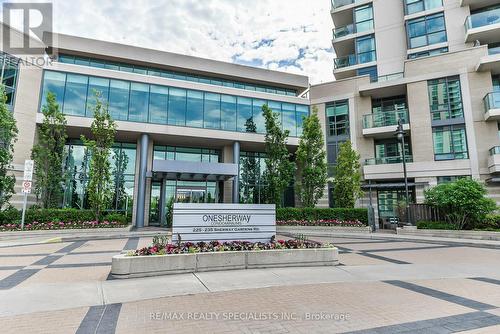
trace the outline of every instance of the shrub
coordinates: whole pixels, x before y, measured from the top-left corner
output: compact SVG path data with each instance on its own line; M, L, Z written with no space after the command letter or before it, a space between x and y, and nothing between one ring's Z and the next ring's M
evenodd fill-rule
M276 220L281 221L313 221L328 220L351 221L360 221L366 225L368 222L368 213L367 209L361 208L278 208L276 211Z
M109 213L104 217L104 221L112 222L116 222L121 224L124 225L128 223L129 221L128 217L125 216L125 215L118 213Z
M420 229L430 229L449 230L453 230L457 229L456 225L452 223L436 221L420 221L418 222L417 223L417 228Z
M473 224L472 228L474 229L487 230L499 230L500 228L500 215L498 214L488 214L483 221Z
M12 207L10 207L5 210L1 211L0 212L0 225L11 224L13 224L21 220L21 215L20 211Z
M27 210L25 222L28 223L34 222L34 221L42 223L55 222L74 222L95 221L95 216L92 210L82 210L70 208L65 209L31 209Z
M425 203L438 208L445 214L445 218L448 223L456 224L456 229L463 229L466 225L469 226L484 220L487 214L493 212L496 208L496 204L493 200L486 197L487 192L484 186L476 180L465 178L451 183L441 184L425 191Z

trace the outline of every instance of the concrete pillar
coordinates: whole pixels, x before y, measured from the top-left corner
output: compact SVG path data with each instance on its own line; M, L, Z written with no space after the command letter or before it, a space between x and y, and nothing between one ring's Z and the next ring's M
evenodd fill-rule
M232 202L235 203L239 203L239 177L237 174L234 178L233 182L232 197ZM233 144L233 163L237 164L239 167L240 157L240 144L237 140Z
M166 225L166 212L165 208L166 202L166 180L164 177L161 182L160 197L159 205L160 205L159 211L160 219L160 223L161 227Z
M148 158L149 134L142 134L140 138L140 149L139 166L138 185L136 213L136 227L139 228L144 227L145 213L145 202L146 182L146 178Z

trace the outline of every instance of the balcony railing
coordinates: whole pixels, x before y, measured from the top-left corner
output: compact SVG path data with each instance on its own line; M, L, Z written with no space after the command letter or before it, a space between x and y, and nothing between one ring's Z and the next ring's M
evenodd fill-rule
M333 29L333 39L337 39L346 36L369 31L374 29L373 28L373 21L366 21L360 24L353 24L353 23Z
M500 23L500 8L496 8L487 11L481 12L468 16L465 22L465 30L467 31L470 29L486 26L494 24Z
M497 45L493 46L488 45L488 53L489 55L493 55L500 54L500 45L496 46Z
M496 92L492 92L487 94L483 99L485 108L485 112L487 112L492 109L500 109L500 91Z
M389 164L402 163L402 157L398 156L393 156L391 157L386 157L376 158L366 159L365 162L366 165L374 165ZM407 155L406 154L405 159L407 163L413 162L413 158L411 155Z
M348 25L336 28L333 29L333 39L335 39L350 35L356 33L354 24L348 24Z
M378 76L373 78L372 82L384 82L399 79L404 78L404 72L397 72L399 73L387 74L389 75Z
M336 58L334 60L334 65L335 69L337 69L352 66L359 64L367 63L376 60L376 52L374 51L368 51L370 52L366 52L357 54L353 54L342 57Z
M363 0L331 0L331 5L332 9L335 9L344 6L360 2Z
M363 128L366 129L380 127L397 125L400 118L404 124L409 124L409 115L407 109L400 109L402 110L380 112L369 114L363 116Z
M489 151L489 155L491 156L500 154L500 146L496 146L492 147Z

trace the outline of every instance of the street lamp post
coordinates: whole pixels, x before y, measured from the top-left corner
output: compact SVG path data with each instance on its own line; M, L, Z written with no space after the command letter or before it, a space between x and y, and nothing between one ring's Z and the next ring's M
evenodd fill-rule
M407 174L406 161L405 143L404 132L403 126L401 118L399 118L396 133L397 138L399 142L401 142L402 161L403 167L404 178L405 188L405 207L407 220L407 224L411 226L411 221L409 213L409 191Z

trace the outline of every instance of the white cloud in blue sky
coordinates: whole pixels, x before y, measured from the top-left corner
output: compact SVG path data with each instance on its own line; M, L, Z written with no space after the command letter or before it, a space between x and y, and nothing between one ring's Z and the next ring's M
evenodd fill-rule
M185 54L283 71L308 75L312 83L324 82L333 80L332 69L333 51L331 45L331 31L332 25L329 12L330 0L127 0L54 0L54 31L63 33Z

